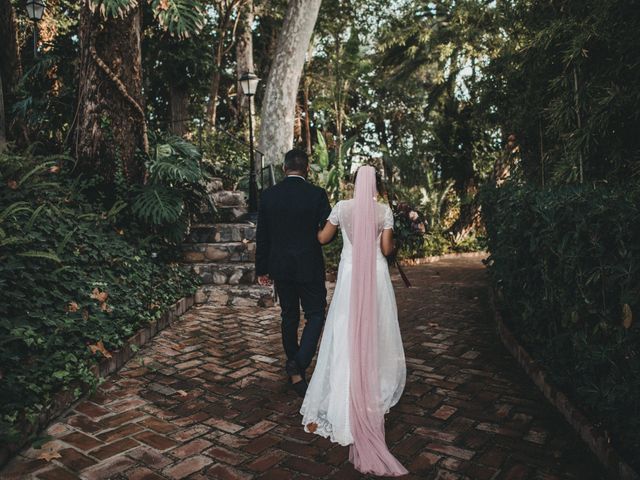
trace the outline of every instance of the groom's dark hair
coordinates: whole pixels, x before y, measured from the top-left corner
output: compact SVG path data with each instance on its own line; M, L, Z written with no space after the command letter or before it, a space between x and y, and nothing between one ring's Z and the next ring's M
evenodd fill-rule
M303 150L297 149L292 149L285 154L284 163L284 170L287 171L306 172L309 164L309 158L307 154Z

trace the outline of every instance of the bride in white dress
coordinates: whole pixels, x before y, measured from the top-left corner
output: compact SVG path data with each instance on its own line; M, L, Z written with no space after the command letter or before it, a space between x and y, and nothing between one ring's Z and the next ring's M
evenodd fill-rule
M324 228L318 236L321 243L328 243L340 227L344 244L340 262L335 290L326 321L316 366L301 408L305 431L320 435L344 446L350 445L350 459L359 471L378 475L395 476L406 474L406 469L389 453L384 440L384 416L400 399L405 385L406 373L405 359L398 321L396 303L387 261L383 253L390 254L393 248L393 217L389 206L377 202L375 168L363 165L357 172L354 199L338 202L333 209Z

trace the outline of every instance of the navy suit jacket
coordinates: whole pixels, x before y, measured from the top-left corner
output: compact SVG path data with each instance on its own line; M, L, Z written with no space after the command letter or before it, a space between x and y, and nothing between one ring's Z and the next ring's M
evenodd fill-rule
M325 273L322 248L317 239L318 230L326 221L331 211L327 194L325 190L310 183L300 177L287 177L279 183L267 189L262 193L259 210L256 238L256 276L268 274L274 280L304 283L316 281L324 281Z

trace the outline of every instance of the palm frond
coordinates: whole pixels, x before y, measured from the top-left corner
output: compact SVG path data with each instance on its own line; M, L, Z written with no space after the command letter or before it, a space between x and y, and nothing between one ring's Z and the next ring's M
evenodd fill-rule
M168 188L161 185L151 184L144 187L140 194L135 197L132 206L133 212L144 221L156 225L162 225L172 223L179 220L183 211L184 203L181 196Z
M198 2L191 0L152 0L152 7L159 22L170 34L180 38L187 38L193 34L199 32L203 27L205 23L204 13Z
M130 11L138 6L138 0L88 0L88 6L92 13L99 12L104 18L122 18L127 15Z

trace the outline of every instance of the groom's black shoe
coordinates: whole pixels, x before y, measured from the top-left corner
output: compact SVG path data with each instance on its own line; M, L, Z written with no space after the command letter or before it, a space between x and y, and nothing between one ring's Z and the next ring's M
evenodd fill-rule
M289 377L291 377L295 375L302 375L301 371L296 361L294 360L287 360L285 367L286 372Z
M308 386L304 373L301 370L295 360L288 360L285 365L285 369L289 378L289 382L291 383L294 390L300 397L304 397ZM300 376L301 380L297 382L293 383L292 376Z
M303 378L301 380L296 383L293 383L292 386L295 392L302 398L304 398L308 387L307 381Z

